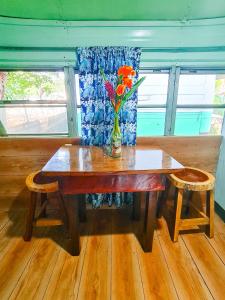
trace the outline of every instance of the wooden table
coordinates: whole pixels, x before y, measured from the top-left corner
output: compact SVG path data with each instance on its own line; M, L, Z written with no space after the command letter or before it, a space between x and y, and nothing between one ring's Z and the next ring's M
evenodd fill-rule
M184 167L165 152L159 149L154 149L144 146L128 147L122 147L122 156L119 158L112 158L104 154L103 149L98 147L88 147L73 145L65 145L60 148L47 163L42 170L43 175L57 177L61 192L65 198L68 213L70 240L70 253L73 255L79 255L80 250L79 235L78 204L78 197L74 197L74 195L93 193L135 192L147 192L144 226L142 236L142 246L145 251L151 251L154 231L154 222L156 214L157 198L157 192L164 189L161 178L161 174L173 173L182 169ZM152 195L150 199L150 191Z

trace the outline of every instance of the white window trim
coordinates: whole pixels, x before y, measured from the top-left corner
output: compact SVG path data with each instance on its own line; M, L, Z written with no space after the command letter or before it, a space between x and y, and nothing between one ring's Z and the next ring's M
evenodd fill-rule
M218 108L225 109L225 104L219 105L181 105L177 104L179 81L180 75L185 74L225 74L225 68L206 68L202 69L198 68L183 68L179 66L172 66L170 69L164 68L140 69L141 73L169 73L168 89L167 94L167 101L165 105L159 105L155 104L149 105L138 105L137 108L165 108L166 111L165 120L164 136L174 135L175 126L176 118L176 112L178 108L188 108L192 109L199 108L203 109L206 108ZM78 121L77 110L81 107L77 103L77 97L75 81L75 75L79 72L72 67L64 67L64 72L66 96L67 99L64 101L60 100L52 101L51 100L45 101L35 101L35 104L31 104L31 106L41 104L47 106L61 105L63 106L65 105L67 109L68 131L68 135L66 134L19 134L19 136L62 136L77 137L78 135ZM24 104L29 105L29 101L21 100L17 100L13 101L1 101L0 106L11 107L18 105ZM22 69L25 71L56 71L60 69L51 69L47 70L43 68L43 70L39 68L40 69ZM223 124L223 131L225 126L225 117L224 115ZM9 134L9 136L18 136L14 134ZM12 68L10 71L14 71Z

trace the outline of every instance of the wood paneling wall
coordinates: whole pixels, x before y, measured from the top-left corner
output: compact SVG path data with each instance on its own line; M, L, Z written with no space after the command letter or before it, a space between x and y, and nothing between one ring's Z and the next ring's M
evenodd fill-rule
M172 136L168 137L162 136L164 137L148 137L138 138L137 142L141 144L151 145L154 147L161 148L185 166L189 166L201 168L207 171L215 174L216 170L219 152L222 136L206 136L184 137Z
M61 138L0 138L0 210L4 210L24 208L29 194L25 186L25 177L31 172L42 168L44 165L60 146L66 143L78 144L81 139Z
M41 168L61 145L68 143L78 144L80 142L79 138L9 138L0 138L0 210L4 210L24 208L26 202L29 194L25 186L25 178L30 172ZM140 144L150 145L154 147L163 149L180 162L185 165L193 166L202 168L210 172L215 173L218 157L221 140L221 136L213 136L211 137L152 137L138 138L137 143Z

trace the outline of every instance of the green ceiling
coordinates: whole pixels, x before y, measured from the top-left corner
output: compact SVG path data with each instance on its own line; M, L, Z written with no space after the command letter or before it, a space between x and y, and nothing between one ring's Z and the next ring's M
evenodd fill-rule
M37 0L0 0L0 16L37 19L54 20L86 20L90 21L107 20L177 20L202 19L206 18L225 17L225 0L107 0L47 0L43 1Z

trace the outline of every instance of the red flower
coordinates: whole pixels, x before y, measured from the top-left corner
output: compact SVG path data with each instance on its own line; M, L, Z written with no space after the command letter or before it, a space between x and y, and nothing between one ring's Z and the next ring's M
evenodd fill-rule
M110 99L111 100L115 98L115 92L113 86L109 81L105 81L105 87L107 91L108 95Z
M127 86L126 87L130 88L131 90L132 84L132 79L128 78L129 77L124 77L123 80L123 84Z
M116 89L116 94L119 96L123 95L125 91L126 87L124 84L119 84Z

